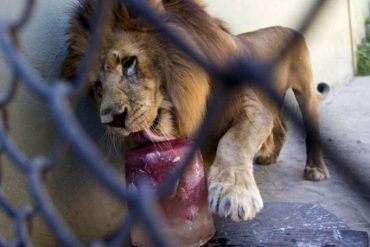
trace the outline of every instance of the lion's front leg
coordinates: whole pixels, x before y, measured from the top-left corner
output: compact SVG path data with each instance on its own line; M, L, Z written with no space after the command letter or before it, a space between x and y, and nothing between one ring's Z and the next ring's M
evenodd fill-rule
M260 193L250 169L246 167L233 167L227 168L222 165L216 165L211 168L209 179L208 187L209 193L209 210L213 213L218 214L219 216L231 218L232 220L237 221L246 220L254 218L257 212L261 210L263 206L263 202ZM247 166L252 166L248 164Z
M208 176L209 208L210 211L223 217L228 217L235 221L252 219L263 207L263 202L253 174L253 158L271 132L273 124L272 116L261 104L255 97L252 101L249 100L245 110L246 117L239 119L237 123L232 127L228 131L221 139L218 145L215 160L210 168Z

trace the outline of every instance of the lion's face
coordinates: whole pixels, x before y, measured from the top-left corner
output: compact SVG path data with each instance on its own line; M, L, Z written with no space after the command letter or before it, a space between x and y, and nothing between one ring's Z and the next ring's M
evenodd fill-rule
M126 137L132 133L149 130L158 136L170 136L178 138L191 138L196 132L205 115L208 98L212 89L210 76L184 53L177 49L175 45L165 38L139 15L126 6L125 1L117 1L107 12L107 21L101 34L101 42L97 61L89 76L89 80L95 92L101 122L106 125L110 133L120 137ZM226 63L224 58L229 56L229 50L224 48L227 43L233 42L229 34L221 29L219 24L198 5L198 1L173 1L147 0L167 24L186 42L207 59L211 53L214 61L221 64ZM88 38L91 34L91 27L96 1L92 0L81 0L73 16L68 30L69 36L68 54L63 65L63 78L71 79L78 73L89 42ZM204 47L209 47L210 52L202 53Z
M146 130L150 130L159 135L173 135L173 125L172 120L171 105L168 100L162 74L160 71L160 56L153 51L153 44L148 45L149 36L145 33L124 32L124 33L115 34L112 38L108 48L103 50L100 56L98 79L95 83L94 88L96 98L101 122L107 126L108 130L114 134L124 137L136 132Z

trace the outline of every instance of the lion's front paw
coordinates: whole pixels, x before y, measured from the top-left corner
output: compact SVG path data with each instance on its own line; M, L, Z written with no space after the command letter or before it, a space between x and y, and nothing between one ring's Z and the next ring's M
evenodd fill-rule
M208 194L209 208L210 212L217 214L220 216L230 218L235 221L247 220L254 218L257 213L263 208L263 202L253 176L250 175L242 169L230 168L221 169L212 165L208 179Z

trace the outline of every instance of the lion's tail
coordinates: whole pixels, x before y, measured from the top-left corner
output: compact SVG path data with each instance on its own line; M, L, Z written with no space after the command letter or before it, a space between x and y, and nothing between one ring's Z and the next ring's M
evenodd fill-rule
M326 99L330 91L330 85L324 82L319 82L321 83L317 84L318 97L319 101L322 101Z

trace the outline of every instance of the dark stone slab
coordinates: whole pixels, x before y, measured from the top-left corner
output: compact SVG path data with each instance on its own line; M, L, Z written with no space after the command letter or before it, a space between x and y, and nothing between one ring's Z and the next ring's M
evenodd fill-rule
M349 246L368 247L369 243L369 239L366 232L351 231L345 223L329 212L318 205L314 204L284 203L267 203L261 213L253 220L245 222L235 223L228 219L216 217L215 222L217 230L217 235L206 245L210 247L219 247L223 246L228 247L236 246L245 247L318 247L345 247Z
M334 215L316 204L288 203L265 203L264 209L258 214L256 218L250 221L235 223L230 220L218 217L215 217L215 223L218 229L227 229L235 225L238 228L255 230L272 229L307 229L326 230L345 229L349 229L348 226Z
M222 232L218 233L216 237L211 240L206 246L209 247L353 247L368 247L369 241L367 233L349 230L331 230L291 229L265 230L261 230L253 231L249 230L243 231L238 230L234 227L233 229L228 229Z
M286 203L266 203L264 208L254 220L237 223L225 218L215 217L215 221L217 232L213 239L203 247L369 247L369 238L367 232L351 231L345 223L329 212L318 205L314 204Z

